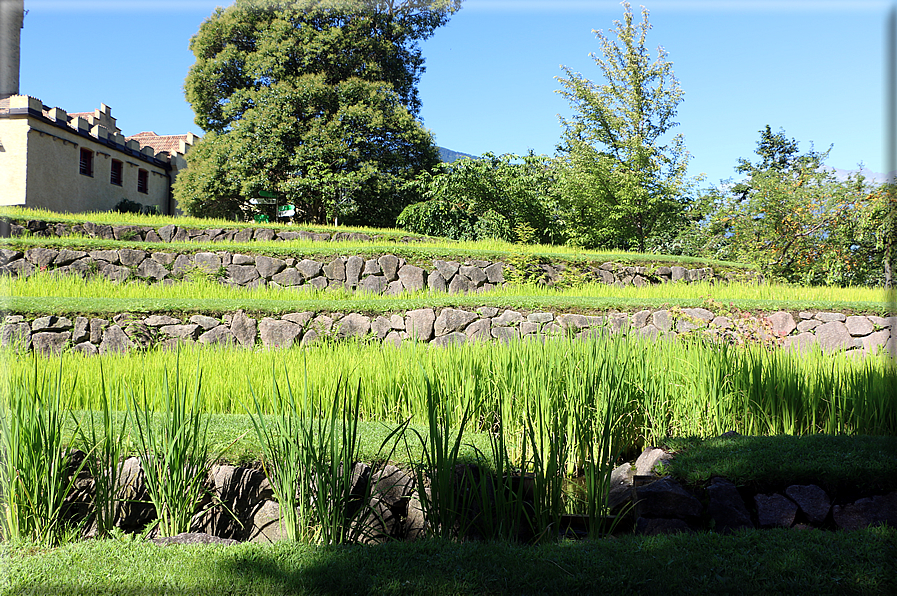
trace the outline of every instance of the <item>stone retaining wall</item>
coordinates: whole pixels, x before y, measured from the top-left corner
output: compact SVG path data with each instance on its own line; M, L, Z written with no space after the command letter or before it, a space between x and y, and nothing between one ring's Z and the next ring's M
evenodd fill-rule
M250 288L261 286L312 289L336 288L390 295L427 289L440 292L462 293L487 291L505 283L506 263L480 260L456 261L433 260L431 265L420 267L408 263L404 258L387 253L373 259L360 256L335 256L325 261L303 258L251 255L221 251L214 252L178 253L127 248L85 251L37 247L21 251L10 248L0 248L0 275L27 276L38 270L85 276L102 276L117 282L136 279L151 283L171 283L200 276L215 279L224 284ZM715 274L712 268L659 267L654 269L607 262L575 273L578 281L595 281L609 284L644 286L650 284L673 282L718 281L726 279ZM566 266L542 264L538 273L540 283L551 285L563 278Z
M658 477L654 466L673 457L659 449L647 448L634 463L626 463L614 469L610 479L609 504L621 521L620 529L634 526L635 533L649 535L708 530L724 534L745 529L785 528L847 530L897 523L897 491L838 502L818 485L790 485L770 494L747 491L721 477L714 477L710 485L695 492L686 488L670 476ZM280 509L268 479L259 469L229 465L213 465L205 485L209 493L201 502L191 522L191 532L206 534L181 540L230 544L241 541L269 543L285 539L280 527ZM351 469L352 504L359 512L350 525L350 540L365 543L380 543L391 540L415 540L429 533L428 525L413 475L393 465L357 463ZM472 464L459 464L454 470L456 498L466 530L463 538L474 539L488 536L488 528L479 527L485 513L490 519L502 515L492 496L506 484ZM140 459L132 456L120 463L115 526L126 532L142 533L157 515L150 500ZM74 522L86 522L94 492L93 479L83 472L75 482L65 508ZM580 516L563 516L555 531L570 538L587 534L587 520ZM517 539L528 542L549 528L530 527L526 522L514 522ZM532 506L532 491L525 489L519 495L525 509ZM86 536L95 535L96 530L88 525L84 527ZM524 488L535 481L531 476L523 479Z
M214 317L198 314L190 316L119 314L111 318L48 316L30 318L14 313L6 316L0 332L2 345L18 345L20 349L54 353L71 350L87 354L119 353L150 348L172 348L179 343L218 344L251 349L286 348L295 345L307 345L325 338L341 339L355 338L395 345L408 341L427 342L435 346L485 341L540 340L548 337L567 336L583 338L594 335L623 333L652 339L697 334L728 343L762 342L800 350L817 344L825 350L869 354L885 348L895 354L896 317L819 312L756 314L718 314L703 308L642 310L634 313L613 312L601 315L542 312L522 312L483 306L473 310L425 308L389 314L369 315L359 313L295 312L275 317L255 318L241 311Z

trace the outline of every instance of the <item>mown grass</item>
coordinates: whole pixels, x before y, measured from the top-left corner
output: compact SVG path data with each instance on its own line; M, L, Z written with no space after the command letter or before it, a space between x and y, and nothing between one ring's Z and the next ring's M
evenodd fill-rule
M847 502L872 494L883 494L897 489L897 458L892 456L897 450L897 436L858 436L811 434L803 435L693 437L669 439L665 446L674 451L675 457L663 470L693 486L706 486L714 476L722 476L741 486L763 493L780 492L791 485L814 484L823 488L835 502Z
M116 594L121 596L230 594L267 596L291 594L451 595L460 594L586 594L612 593L703 594L852 594L885 595L897 593L897 530L882 527L850 532L774 530L723 535L706 533L650 537L623 536L615 539L526 546L505 542L458 542L431 540L413 543L390 543L374 547L357 546L317 547L283 543L270 546L248 543L230 547L176 546L161 547L141 541L87 541L49 550L27 545L0 544L5 573L0 580L0 594L68 595L77 596Z
M403 236L424 237L419 235L398 230L364 227L339 227L309 224L295 225L278 222L260 224L252 222L242 222L217 218L200 218L189 216L181 216L149 215L133 213L121 213L113 211L70 213L61 213L38 208L7 207L0 207L0 217L16 221L40 220L49 222L73 224L87 222L116 226L146 226L158 228L173 223L181 227L200 229L229 228L266 228L278 231L293 230L305 230L317 232L357 232L399 237Z
M302 286L295 288L233 288L209 279L182 281L170 285L150 284L135 280L119 284L102 277L85 278L48 272L37 272L25 278L0 277L0 304L10 311L24 313L56 312L60 313L161 312L168 311L213 314L239 310L260 314L276 314L300 310L381 313L423 308L492 306L533 311L541 309L579 312L618 309L707 306L722 313L736 309L771 312L777 310L828 310L886 315L894 310L884 289L860 287L801 287L776 284L714 284L703 282L621 287L599 283L590 283L568 288L559 288L533 284L508 285L478 294L453 295L425 290L390 296L343 290L319 290Z

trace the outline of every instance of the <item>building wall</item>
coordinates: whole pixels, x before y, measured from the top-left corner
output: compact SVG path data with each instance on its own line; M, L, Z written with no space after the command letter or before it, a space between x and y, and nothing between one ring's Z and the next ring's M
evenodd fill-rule
M27 132L29 127L27 121L23 120L0 119L0 205L25 205L27 160Z
M156 208L165 215L170 213L170 184L173 177L168 153L154 154L152 148L146 147L142 150L136 141L126 141L116 130L110 131L101 125L92 125L83 117L71 117L56 107L47 113L39 100L22 96L14 96L10 99L9 114L0 120L0 138L4 149L0 154L0 205L17 205L73 213L111 210L124 199ZM92 176L80 173L81 149L92 151ZM122 186L111 183L112 160L122 161ZM147 171L147 193L138 192L138 173L141 169Z
M44 208L60 212L109 211L124 199L145 205L156 206L162 214L167 211L169 190L167 173L165 169L80 135L36 122L28 133L28 157L27 206ZM82 147L93 152L93 176L87 176L80 173L80 154ZM117 186L110 182L113 158L122 162L122 186ZM148 193L137 192L138 172L141 168L147 171Z

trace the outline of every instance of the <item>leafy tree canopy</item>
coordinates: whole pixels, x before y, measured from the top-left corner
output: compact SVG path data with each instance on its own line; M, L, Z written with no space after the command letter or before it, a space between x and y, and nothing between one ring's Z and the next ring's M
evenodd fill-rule
M563 240L555 195L554 164L553 159L531 153L525 156L507 154L499 156L489 153L475 159L465 158L448 164L444 163L433 173L423 173L419 180L427 201L410 205L399 216L398 223L406 229L418 233L467 240L498 238L513 242L520 241L559 242Z
M599 85L563 66L566 77L557 78L563 88L558 92L569 101L574 113L569 119L560 118L565 131L558 149L568 165L561 179L562 193L568 210L567 223L572 240L582 245L645 249L646 240L658 225L682 209L681 197L688 157L682 135L676 135L664 143L665 135L677 124L674 120L683 95L664 49L659 47L653 63L645 42L650 27L647 9L642 8L642 22L635 25L629 3L624 2L624 21L616 21L613 31L618 41L614 42L599 31L594 31L601 44L602 55L591 54L606 81Z
M744 181L716 190L713 194L713 209L706 225L705 248L713 248L715 256L755 263L766 276L779 280L809 284L858 284L886 282L889 274L882 277L882 263L889 270L893 228L886 217L889 192L886 187L871 185L860 174L841 181L823 164L831 149L820 153L812 149L801 154L794 139L789 140L782 130L774 134L768 125L760 133L755 154L760 158L755 162L740 157L736 170L747 175Z
M279 202L295 204L299 219L321 223L330 219L374 225L391 225L401 208L415 199L411 183L418 173L434 166L438 158L432 138L415 117L421 108L416 86L424 69L419 41L427 38L459 8L461 0L396 0L302 1L238 0L232 7L220 8L201 25L190 46L197 59L185 82L186 97L195 110L197 124L210 133L188 154L189 168L178 177L174 191L181 207L192 214L233 217L252 209L250 202L262 190L276 194Z

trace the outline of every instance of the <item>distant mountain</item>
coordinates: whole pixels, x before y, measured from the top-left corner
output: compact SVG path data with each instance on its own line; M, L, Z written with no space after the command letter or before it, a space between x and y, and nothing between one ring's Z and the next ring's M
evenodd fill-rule
M830 167L828 169L834 172L837 179L841 181L846 180L848 176L860 173L870 182L879 183L883 183L897 175L897 172L891 172L890 176L886 174L874 172L868 169L856 170L846 170L838 168Z
M459 159L464 158L469 158L476 159L476 156L464 153L458 152L442 147L438 147L439 154L441 162L450 163Z

